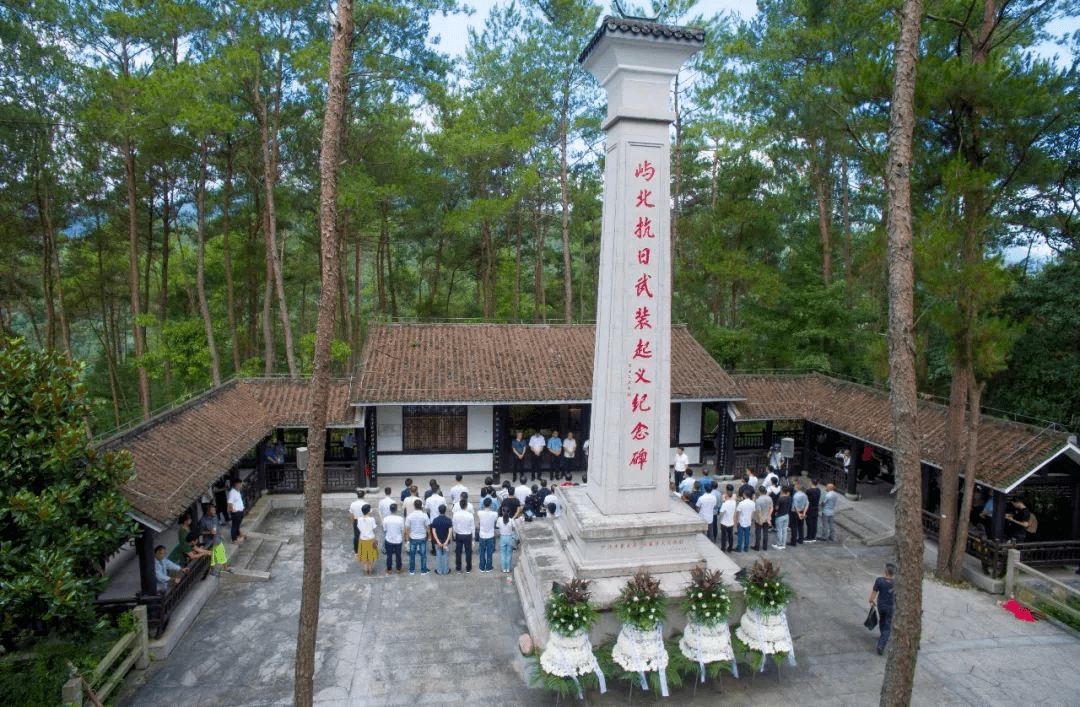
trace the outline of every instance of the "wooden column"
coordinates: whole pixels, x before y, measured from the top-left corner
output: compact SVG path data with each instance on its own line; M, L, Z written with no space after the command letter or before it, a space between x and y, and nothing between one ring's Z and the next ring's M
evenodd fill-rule
M157 594L157 583L154 566L154 531L146 526L141 526L141 531L136 539L136 550L139 564L140 584L140 593L145 596L152 596Z
M714 443L717 450L717 473L721 473L726 476L734 475L736 425L728 413L728 407L732 403L725 403L720 410L720 423L718 427L717 438ZM722 468L720 467L722 451Z
M993 503L993 509L991 529L993 539L1003 539L1005 536L1005 516L1007 500L1007 495L1004 493L995 489L992 493ZM1075 516L1076 510L1074 505L1074 514Z
M847 489L847 493L853 495L857 494L857 466L862 455L863 443L859 440L852 438L848 438L849 446L851 453L851 459L848 470Z

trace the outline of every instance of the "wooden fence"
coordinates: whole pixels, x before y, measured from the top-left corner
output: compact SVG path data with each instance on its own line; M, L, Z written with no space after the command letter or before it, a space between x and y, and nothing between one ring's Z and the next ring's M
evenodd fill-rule
M1021 605L1038 614L1051 617L1075 631L1080 624L1080 591L1073 588L1021 562L1021 551L1013 548L1008 550L1005 580L1005 595L1018 601Z
M71 665L71 677L62 688L62 703L66 706L82 707L86 697L95 705L103 705L108 696L117 687L132 668L145 669L149 666L149 645L147 611L146 606L140 605L133 609L135 628L117 641L108 653L88 676L81 675Z

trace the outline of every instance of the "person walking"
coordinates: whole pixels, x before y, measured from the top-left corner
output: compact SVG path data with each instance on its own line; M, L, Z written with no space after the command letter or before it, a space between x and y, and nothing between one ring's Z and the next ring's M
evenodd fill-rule
M437 575L446 575L450 573L449 562L449 546L452 536L452 520L446 515L448 507L444 504L439 506L437 516L430 521L430 529L432 542L436 552L436 564L435 571Z
M427 574L427 540L429 532L429 517L423 508L423 502L416 498L413 502L413 509L406 517L405 522L409 530L409 574L414 576L417 553L420 557L420 570L422 575Z
M371 575L377 556L376 540L375 535L376 522L371 513L371 504L364 504L361 510L362 514L357 523L360 531L358 561L362 565L365 575Z
M402 571L402 547L405 522L403 516L398 513L398 504L392 501L388 507L388 513L383 516L384 551L386 555L386 574L390 574L393 568L392 562L396 557L396 570L399 575Z
M501 568L504 573L509 573L512 571L513 549L513 545L515 538L513 523L514 514L512 509L504 505L496 523L496 529L499 536L500 544L499 550L501 559Z
M738 527L737 531L738 535L736 552L749 552L750 548L750 539L753 514L755 510L755 503L751 498L751 494L749 493L743 495L736 508Z
M835 528L834 517L837 500L837 494L835 490L834 484L828 482L821 506L821 525L822 537L818 539L826 541L834 541Z
M466 573L471 573L472 559L472 544L475 525L473 513L466 498L462 498L454 512L452 520L455 542L455 564L457 572L462 572L462 552L466 557Z
M488 573L493 571L493 557L495 544L496 526L498 515L492 508L492 500L489 496L483 499L481 510L477 512L479 567L480 573Z
M877 578L869 595L869 602L871 606L876 606L878 614L880 634L876 647L877 653L882 655L888 642L891 632L891 623L893 615L894 601L894 590L893 583L897 567L891 563L885 563L885 575Z

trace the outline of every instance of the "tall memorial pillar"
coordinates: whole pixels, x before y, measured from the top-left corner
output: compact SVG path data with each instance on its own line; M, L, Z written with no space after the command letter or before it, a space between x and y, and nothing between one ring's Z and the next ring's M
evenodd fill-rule
M563 517L526 524L517 583L532 637L542 645L547 639L542 608L553 583L575 578L592 579L593 599L601 608L609 608L626 580L642 567L655 575L670 598L679 597L695 565L736 572L737 568L703 533L707 526L698 514L671 493L668 484L671 373L670 338L671 314L670 206L670 88L684 61L703 47L704 33L701 29L671 27L645 21L607 17L578 60L599 81L607 93L605 176L590 433L590 459L587 485L558 489L565 510Z
M592 395L591 462L587 492L602 514L667 512L669 505L668 477L670 410L671 249L670 244L670 126L675 117L669 108L671 83L686 60L703 46L703 32L634 20L607 18L579 60L607 91L608 111L603 126L606 137L603 214Z

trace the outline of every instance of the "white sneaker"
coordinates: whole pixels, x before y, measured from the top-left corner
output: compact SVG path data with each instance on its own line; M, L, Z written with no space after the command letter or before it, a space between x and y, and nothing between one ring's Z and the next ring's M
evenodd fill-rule
M777 544L773 544L773 546L772 546L774 549L783 550L785 549L785 546Z

